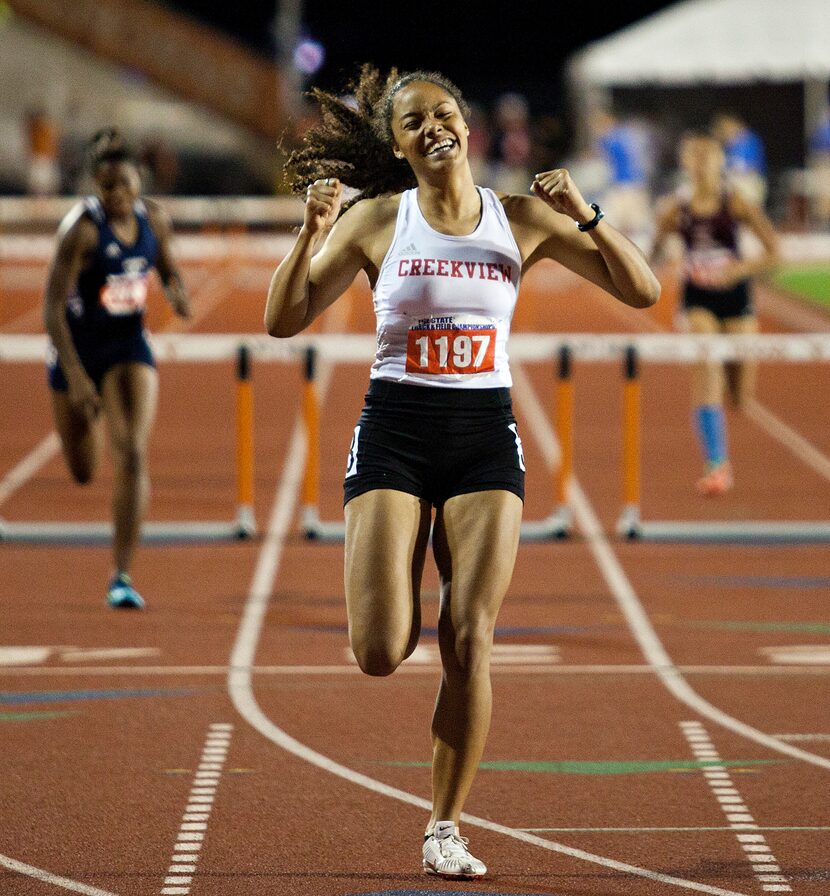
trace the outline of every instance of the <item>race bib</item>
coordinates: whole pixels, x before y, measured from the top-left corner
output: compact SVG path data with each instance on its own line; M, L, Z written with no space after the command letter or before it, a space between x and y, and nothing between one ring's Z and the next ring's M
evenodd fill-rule
M469 330L447 329L413 329L408 331L406 367L406 372L428 374L475 374L495 371L496 328L482 328Z
M723 272L727 266L735 260L734 253L726 249L707 249L703 250L694 250L688 253L685 265L686 278L695 285L703 289L712 288L717 288L721 282Z
M109 314L116 316L132 315L143 311L146 305L148 289L146 275L141 274L108 275L107 282L101 287L100 294L101 304Z

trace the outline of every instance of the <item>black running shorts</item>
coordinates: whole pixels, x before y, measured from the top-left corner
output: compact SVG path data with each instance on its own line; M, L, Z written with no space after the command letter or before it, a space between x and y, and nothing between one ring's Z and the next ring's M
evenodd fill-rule
M686 311L694 308L702 308L711 312L719 321L731 318L749 316L754 314L750 285L748 281L741 281L731 288L726 290L709 290L700 288L690 283L685 283L683 289L683 306Z
M377 379L371 381L362 413L352 439L344 482L345 503L365 492L376 489L392 489L408 493L439 506L455 495L490 490L507 490L524 500L525 467L521 441L513 414L510 392L507 388L479 389L447 388L406 384Z

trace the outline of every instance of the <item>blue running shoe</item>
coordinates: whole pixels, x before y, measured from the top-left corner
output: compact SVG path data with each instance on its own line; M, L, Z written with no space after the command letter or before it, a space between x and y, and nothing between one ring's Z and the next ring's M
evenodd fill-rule
M107 602L110 607L121 609L144 609L145 603L139 593L133 588L131 577L125 573L118 573L109 584L107 595Z

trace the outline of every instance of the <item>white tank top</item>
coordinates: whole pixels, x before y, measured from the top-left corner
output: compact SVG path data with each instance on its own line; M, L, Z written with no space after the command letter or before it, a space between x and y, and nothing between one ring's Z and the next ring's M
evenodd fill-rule
M377 325L377 351L370 377L400 382L454 388L485 388L512 386L506 347L520 280L521 256L501 202L490 189L478 188L482 204L481 218L473 234L458 236L441 234L429 226L418 205L416 188L402 194L392 243L382 263L373 296Z

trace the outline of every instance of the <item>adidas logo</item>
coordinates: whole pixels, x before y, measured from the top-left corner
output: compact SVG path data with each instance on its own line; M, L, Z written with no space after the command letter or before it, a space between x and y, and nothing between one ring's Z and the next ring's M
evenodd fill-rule
M407 246L400 251L399 255L419 255L420 253L416 245L412 242Z

